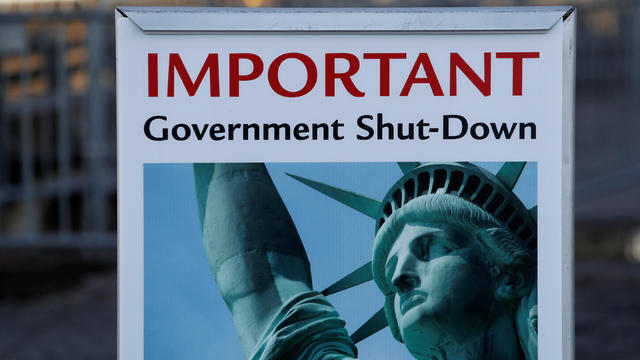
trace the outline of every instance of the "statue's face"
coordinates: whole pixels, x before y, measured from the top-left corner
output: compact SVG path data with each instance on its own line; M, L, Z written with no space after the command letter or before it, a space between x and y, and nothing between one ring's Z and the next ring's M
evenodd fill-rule
M434 225L405 225L397 240L391 249L386 265L386 276L395 289L395 312L401 335L409 351L418 359L431 359L429 355L433 349L453 345L462 345L476 338L485 330L490 320L492 306L494 302L495 282L485 264L485 255L471 234L460 232L448 226Z

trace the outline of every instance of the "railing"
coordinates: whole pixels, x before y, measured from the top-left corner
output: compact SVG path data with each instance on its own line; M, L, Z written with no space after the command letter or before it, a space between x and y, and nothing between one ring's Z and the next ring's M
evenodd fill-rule
M113 14L88 12L84 13L38 14L34 15L10 14L0 15L0 113L0 246L115 246L116 200L115 140L114 39Z

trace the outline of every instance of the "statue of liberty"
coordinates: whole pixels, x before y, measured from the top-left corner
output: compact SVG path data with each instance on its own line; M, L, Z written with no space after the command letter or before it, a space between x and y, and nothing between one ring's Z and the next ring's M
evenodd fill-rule
M309 262L293 222L263 164L194 164L196 187L205 250L219 289L232 315L246 358L252 360L298 359L312 360L357 359L357 342L387 327L417 360L537 360L537 296L536 271L537 229L536 208L527 209L512 191L525 165L522 161L505 163L495 175L473 164L461 163L398 163L404 174L380 201L308 179L290 175L304 184L374 219L376 232L372 260L319 293L312 289ZM385 299L385 306L350 336L344 328L344 321L325 296L374 280Z

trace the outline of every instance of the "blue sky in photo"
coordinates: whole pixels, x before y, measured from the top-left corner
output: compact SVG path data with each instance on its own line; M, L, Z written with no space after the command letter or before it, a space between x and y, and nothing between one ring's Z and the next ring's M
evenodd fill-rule
M231 316L219 293L206 259L199 227L192 164L144 164L144 334L145 358L156 360L244 359ZM370 260L374 235L374 220L327 197L286 176L287 172L336 186L381 200L387 191L403 174L395 163L276 163L267 165L271 176L291 215L306 249L311 265L314 289L321 290L343 276ZM350 334L382 307L383 298L373 282L328 297L347 323L347 328ZM413 360L406 349L386 329L358 344L359 359L376 360ZM535 163L528 163L515 190L528 208L537 203L537 167ZM495 174L502 163L476 163Z

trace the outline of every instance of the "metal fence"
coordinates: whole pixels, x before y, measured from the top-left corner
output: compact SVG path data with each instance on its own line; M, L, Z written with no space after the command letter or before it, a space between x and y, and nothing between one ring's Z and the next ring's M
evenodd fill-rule
M636 1L602 1L591 3L578 9L578 23L579 34L578 41L577 82L576 87L579 97L589 94L608 97L624 94L631 94L640 90L640 34L640 3Z
M10 14L0 16L0 160L0 246L114 246L116 225L115 114L115 64L113 15L109 13L87 13L34 15Z
M115 67L113 13L109 11L89 11L85 12L0 15L0 246L91 247L114 247L116 224ZM612 191L611 183L621 183L615 171L623 171L626 184L618 192L640 185L640 167L628 160L636 154L640 157L640 144L632 135L634 130L640 131L640 122L636 121L640 102L630 100L640 92L640 3L631 1L590 1L579 8L577 82L577 191L578 209L582 198L598 199ZM415 6L422 5L483 5L488 1L394 1L370 0L355 5ZM271 1L266 5L293 6L318 5L318 2L302 0ZM612 133L613 142L597 144L603 133ZM537 5L540 1L511 1L516 5ZM322 6L344 6L345 1L327 1ZM602 131L603 120L616 119ZM214 4L238 5L231 1L223 0ZM609 213L596 208L595 216ZM590 209L588 201L583 208Z

